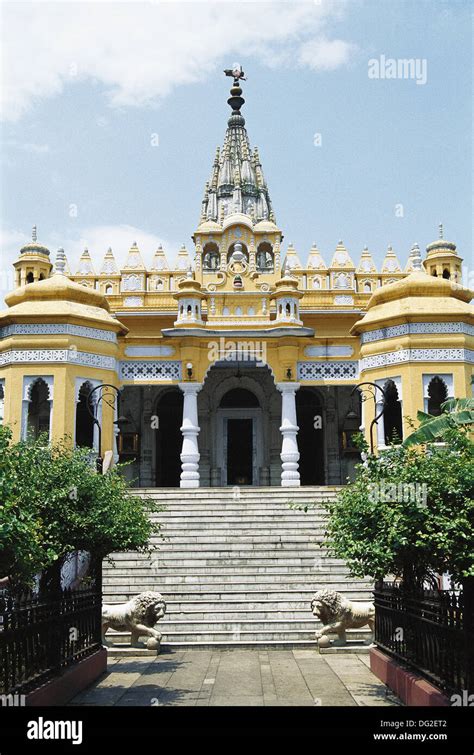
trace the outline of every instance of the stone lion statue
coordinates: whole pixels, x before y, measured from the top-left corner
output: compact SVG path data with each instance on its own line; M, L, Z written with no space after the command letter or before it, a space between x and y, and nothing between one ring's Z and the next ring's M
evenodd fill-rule
M368 625L373 634L375 621L375 608L373 602L352 602L339 593L328 589L317 591L311 602L311 609L314 616L320 619L323 624L322 628L315 635L320 646L329 646L329 639L327 635L331 633L337 633L341 644L346 644L346 630L361 628Z
M102 609L102 636L104 644L107 644L105 634L109 628L120 631L131 631L131 646L140 648L139 637L145 635L149 638L146 645L149 649L159 649L162 636L160 632L154 629L154 625L166 614L166 604L162 596L159 592L147 591L134 596L125 604L103 604Z

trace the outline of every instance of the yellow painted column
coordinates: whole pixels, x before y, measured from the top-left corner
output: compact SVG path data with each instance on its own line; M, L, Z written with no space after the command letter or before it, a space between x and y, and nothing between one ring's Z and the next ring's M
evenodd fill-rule
M52 409L53 413L52 430L52 442L58 442L59 441L64 442L69 446L74 443L74 427L76 406L74 392L74 378L72 369L68 366L55 367L53 371L54 383L54 396Z
M416 364L404 365L400 371L402 382L402 394L403 398L402 411L403 437L405 438L413 431L409 424L409 419L416 421L418 410L423 410L424 406L423 387L423 373L429 372L428 365Z

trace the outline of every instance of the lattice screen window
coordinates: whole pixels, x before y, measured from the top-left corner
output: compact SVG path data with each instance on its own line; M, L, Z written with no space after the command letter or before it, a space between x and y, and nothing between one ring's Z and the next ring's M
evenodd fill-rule
M352 379L358 377L358 361L341 361L321 362L315 361L313 362L298 362L298 380L305 380L342 379Z
M148 380L181 380L181 362L168 360L135 360L133 361L122 361L120 364L120 377L123 379Z

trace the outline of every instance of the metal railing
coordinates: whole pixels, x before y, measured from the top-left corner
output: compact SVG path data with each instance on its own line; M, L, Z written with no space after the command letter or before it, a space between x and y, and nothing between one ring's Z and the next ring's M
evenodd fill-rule
M474 621L471 602L468 610L463 592L451 590L405 590L402 584L384 583L377 586L374 592L374 600L376 612L375 631L375 643L379 648L417 672L447 693L474 690Z
M0 694L5 695L30 692L97 650L101 647L101 574L99 573L75 590L66 590L47 596L40 596L33 592L17 594L5 590L0 593Z

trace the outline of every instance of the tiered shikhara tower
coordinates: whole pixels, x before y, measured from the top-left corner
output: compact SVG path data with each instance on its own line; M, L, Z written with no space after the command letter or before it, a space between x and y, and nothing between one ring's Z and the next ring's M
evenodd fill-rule
M454 244L444 240L441 226L438 240L428 245L425 261L415 243L403 268L390 245L379 271L367 246L356 265L342 241L338 242L328 266L315 243L304 264L291 244L282 252L283 233L278 225L257 149L252 150L241 111L244 101L237 74L228 100L231 110L223 146L216 151L210 179L205 188L199 223L193 235L194 253L182 247L172 265L161 247L156 250L149 270L134 242L121 268L110 247L96 268L87 249L83 252L77 269L72 275L62 249L54 270L47 249L36 241L36 229L31 243L23 247L15 264L17 288L5 298L9 308L0 314L0 397L4 394L5 420L11 423L18 438L24 432L32 385L39 375L47 376L50 403L54 390L53 435L74 435L74 418L68 408L77 398L82 379L95 386L102 382L121 386L179 384L190 407L212 366L210 342L231 340L266 346L266 363L290 413L282 421L284 444L293 432L293 454L295 458L294 392L302 386L351 386L366 380L382 385L391 379L403 404L404 432L408 430L407 417L426 407L427 391L433 376L441 376L448 395L471 396L474 331L470 291L461 286L461 262ZM113 439L112 416L106 407L104 417L103 450L109 449ZM190 422L188 435L194 445L192 466L197 464L197 418ZM364 423L367 429L375 411L368 404ZM200 476L195 468L188 482L193 484Z

